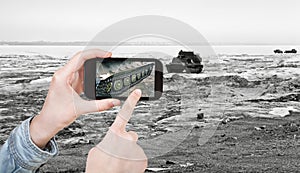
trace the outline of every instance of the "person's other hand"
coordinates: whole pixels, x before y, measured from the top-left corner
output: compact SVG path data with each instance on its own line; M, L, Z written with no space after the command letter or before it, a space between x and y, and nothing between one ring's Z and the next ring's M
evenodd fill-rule
M144 172L147 167L147 158L142 148L137 144L138 136L135 132L131 131L127 132L126 129L126 125L131 116L135 106L141 96L141 91L138 89L132 92L127 99L112 125L106 135L100 143L89 151L86 167L86 172L89 173L139 173Z
M101 58L106 58L111 57L111 53L97 49L93 49L89 50L83 51L74 55L68 63L57 71L54 73L47 96L44 104L40 114L34 117L30 125L30 131L31 137L33 141L38 147L43 148L54 135L58 132L75 121L78 116L82 114L101 111L109 109L115 106L120 104L120 101L115 99L96 100L88 101L83 99L79 96L83 91L83 65L86 60L98 57Z

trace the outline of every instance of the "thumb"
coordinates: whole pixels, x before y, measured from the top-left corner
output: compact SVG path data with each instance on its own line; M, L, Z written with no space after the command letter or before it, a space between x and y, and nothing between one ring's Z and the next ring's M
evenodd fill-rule
M99 112L104 111L110 109L115 106L119 106L120 104L120 100L116 99L106 99L102 100L90 100L92 101L82 100L83 101L79 104L76 104L75 107L78 110L76 111L79 115L88 113Z

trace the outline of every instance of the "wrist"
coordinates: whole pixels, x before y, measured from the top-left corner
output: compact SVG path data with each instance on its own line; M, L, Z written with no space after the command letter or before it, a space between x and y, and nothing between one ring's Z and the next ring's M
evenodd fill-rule
M46 119L41 115L36 115L32 120L30 124L30 135L32 140L39 148L43 149L46 145L62 128L61 128L54 126L51 122Z

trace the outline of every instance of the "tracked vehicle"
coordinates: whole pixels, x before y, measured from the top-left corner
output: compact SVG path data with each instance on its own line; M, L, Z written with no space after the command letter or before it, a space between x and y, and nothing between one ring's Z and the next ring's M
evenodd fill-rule
M107 97L120 95L132 87L136 85L142 81L150 75L153 69L154 65L154 63L150 64L148 64L143 66L128 70L117 73L114 74L104 79L100 78L96 78L96 96L101 97Z
M167 64L166 65L167 71L170 73L201 73L203 69L203 65L201 64L202 60L202 59L199 55L195 54L193 53L195 52L183 51L181 50L178 54L178 56L173 58L171 63Z

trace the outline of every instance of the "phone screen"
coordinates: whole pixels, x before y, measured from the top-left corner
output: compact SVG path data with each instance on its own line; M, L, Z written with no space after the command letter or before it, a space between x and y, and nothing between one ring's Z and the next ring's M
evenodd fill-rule
M108 96L117 97L127 97L133 90L138 88L142 90L142 97L154 97L155 93L155 87L154 89L155 79L155 63L153 62L134 61L126 60L115 59L111 58L111 59L102 62L98 61L96 64L96 77L95 81L96 97L110 97Z
M123 99L127 98L132 91L139 88L142 92L141 100L150 100L157 99L161 96L162 92L162 66L161 62L155 59L133 58L107 58L103 59L97 58L85 63L85 94L91 98L101 99L106 98L114 98Z

